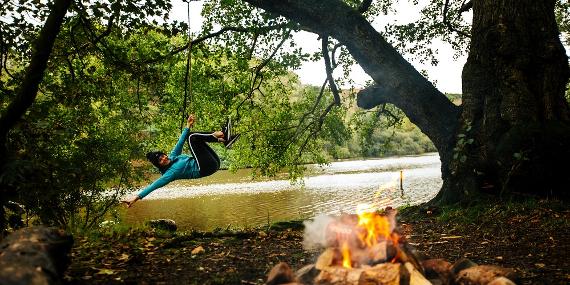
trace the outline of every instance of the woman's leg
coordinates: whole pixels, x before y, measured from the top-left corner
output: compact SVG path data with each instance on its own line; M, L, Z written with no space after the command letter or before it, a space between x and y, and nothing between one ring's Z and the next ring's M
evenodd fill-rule
M200 132L191 132L188 139L189 141L191 151L197 162L199 168L200 174L203 177L208 176L214 173L219 169L220 165L220 160L218 156L215 152L206 142L218 142L218 140L212 133Z

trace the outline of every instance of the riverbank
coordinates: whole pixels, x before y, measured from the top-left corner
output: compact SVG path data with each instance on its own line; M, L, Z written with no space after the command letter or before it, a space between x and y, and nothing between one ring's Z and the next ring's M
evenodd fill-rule
M175 220L181 230L196 230L207 231L217 228L225 228L229 225L240 228L261 226L276 221L299 220L323 214L338 214L342 212L354 212L358 204L368 203L380 207L390 206L395 207L426 202L436 195L442 184L439 158L436 153L417 156L394 157L381 159L334 162L324 167L312 166L311 175L306 176L301 183L292 184L290 180L269 179L251 181L251 172L243 170L233 173L225 171L220 171L203 179L176 181L152 193L133 207L123 211L120 220L132 224L141 224L148 220L166 218ZM403 196L400 187L400 173L403 173Z
M83 237L77 237L72 253L72 262L66 274L66 284L262 284L272 266L281 261L286 262L296 269L313 262L319 252L303 250L302 245L303 227L301 222L288 222L260 228L237 231L187 232L174 234L146 229L116 229ZM453 262L465 256L478 264L493 264L513 268L520 274L522 284L568 284L570 280L570 261L566 258L570 248L570 207L558 201L527 201L523 202L480 203L465 209L458 208L424 209L413 207L402 210L399 220L403 235L424 255L434 258L444 258Z

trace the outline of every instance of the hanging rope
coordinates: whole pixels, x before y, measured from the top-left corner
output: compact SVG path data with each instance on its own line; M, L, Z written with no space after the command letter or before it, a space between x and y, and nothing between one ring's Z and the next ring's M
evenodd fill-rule
M188 39L188 49L186 67L185 75L183 108L182 112L181 123L181 129L182 129L186 120L188 116L187 110L188 102L190 100L190 111L194 110L193 109L192 83L192 57L192 44L190 16L190 0L187 3L187 13L188 35L187 33Z

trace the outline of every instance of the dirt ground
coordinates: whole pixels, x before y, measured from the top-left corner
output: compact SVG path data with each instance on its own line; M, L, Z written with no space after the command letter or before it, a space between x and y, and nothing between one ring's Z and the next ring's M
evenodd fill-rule
M77 237L72 252L72 262L65 276L66 284L263 284L270 269L279 262L287 262L294 270L314 262L320 252L304 250L302 246L303 232L302 222L277 223L270 229L257 229L238 232L220 231L204 233L195 232L171 234L163 232L134 230L119 234L103 234L97 237ZM545 202L531 209L520 206L511 209L504 205L491 206L481 212L447 211L415 208L407 210L399 218L400 230L408 242L417 248L422 255L433 258L443 258L453 263L464 256L479 264L492 264L516 269L521 278L521 284L570 284L570 262L568 258L570 251L570 209L565 206L550 207L551 203Z

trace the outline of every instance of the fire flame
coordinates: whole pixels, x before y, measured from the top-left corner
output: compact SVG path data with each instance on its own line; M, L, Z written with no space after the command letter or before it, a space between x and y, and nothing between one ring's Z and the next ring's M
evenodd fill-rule
M370 250L372 247L380 242L385 242L391 240L396 246L399 238L397 234L392 232L394 227L393 223L394 223L388 215L380 214L371 205L359 205L357 208L358 223L356 232L361 244L365 249L363 250ZM343 259L342 262L343 267L352 268L353 262L351 258L352 254L350 246L347 242L343 241L341 245L341 250Z
M366 230L358 235L360 239L367 247L371 247L377 243L378 243L379 238L389 239L391 231L390 227L390 223L387 217L382 216L375 212L363 212L358 214L358 225Z
M345 240L342 244L341 249L342 256L343 258L342 262L342 266L346 268L352 268L352 262L350 250L347 242Z

